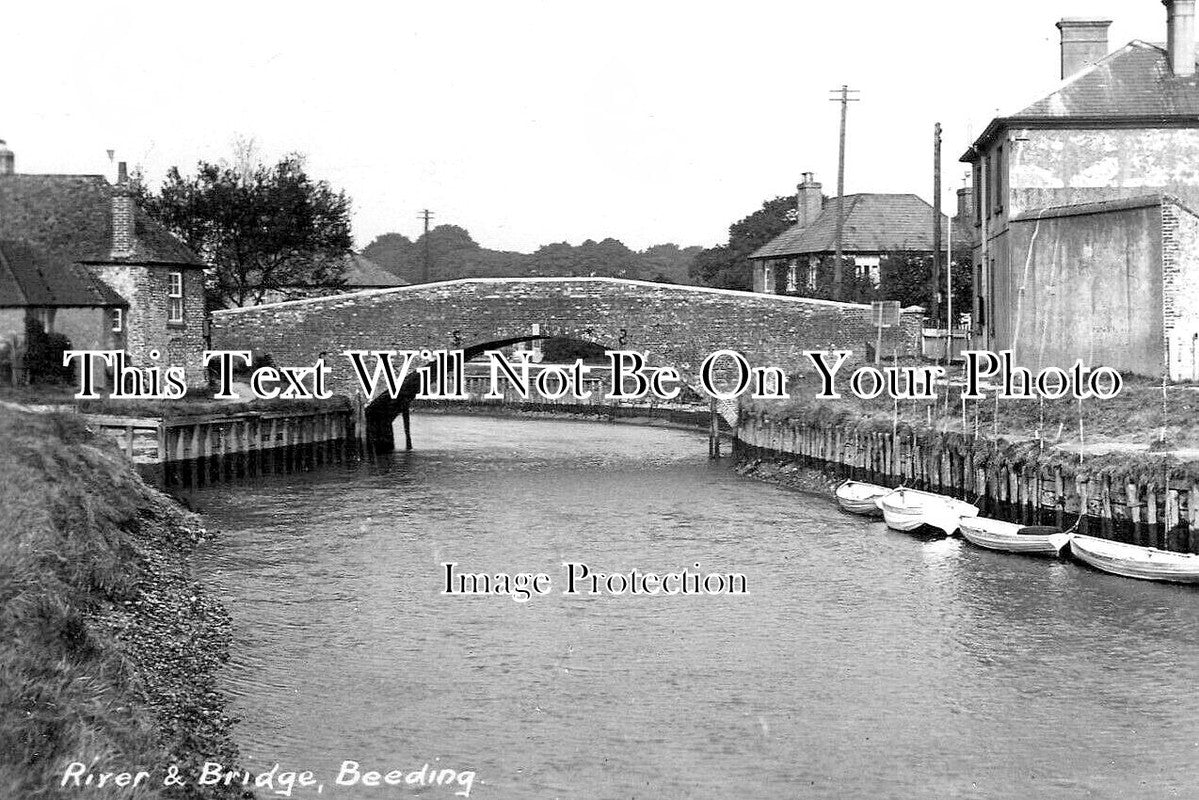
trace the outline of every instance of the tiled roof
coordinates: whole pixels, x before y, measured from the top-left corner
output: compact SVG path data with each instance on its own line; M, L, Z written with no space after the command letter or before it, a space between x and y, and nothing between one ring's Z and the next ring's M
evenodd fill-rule
M843 251L848 254L899 251L932 251L932 206L914 194L854 194L843 197ZM806 228L796 225L756 251L749 257L755 259L835 252L836 238L836 199L826 202L820 215ZM947 246L948 218L942 215L942 246ZM955 224L954 237L968 237L967 229Z
M128 306L127 302L110 287L79 264L53 256L24 242L0 240L0 307L97 307Z
M112 224L111 200L113 188L104 177L97 175L43 175L19 174L0 175L0 238L29 241L50 254L69 261L111 262ZM133 262L204 266L198 257L164 228L139 209L135 219L135 246L131 257L122 260Z
M1172 75L1166 49L1161 45L1136 40L1064 80L1047 95L1009 116L995 118L962 159L967 162L1003 129L1025 125L1050 124L1074 120L1092 123L1143 123L1151 121L1199 126L1199 77L1177 78Z
M359 254L351 254L347 259L346 269L344 275L347 287L392 287L409 285L408 282L396 276L368 258Z
M1091 66L1068 78L1049 95L1018 112L1015 117L1096 117L1199 116L1199 82L1194 77L1178 79L1172 76L1165 47L1135 40Z

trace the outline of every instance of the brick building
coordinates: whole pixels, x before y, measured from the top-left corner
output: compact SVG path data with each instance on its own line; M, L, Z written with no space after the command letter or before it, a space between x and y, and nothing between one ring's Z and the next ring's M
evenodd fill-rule
M1109 54L1106 19L1062 19L1058 24L1061 36L1061 82L1041 99L1011 115L994 119L961 159L972 165L975 191L975 347L1013 350L1017 361L1028 366L1070 366L1076 359L1144 374L1166 373L1174 380L1199 378L1199 199L1199 91L1193 23L1195 0L1165 0L1168 44L1136 40Z
M818 296L830 293L836 245L836 200L824 200L820 185L811 173L805 173L797 189L796 224L750 255L753 291ZM880 266L883 258L890 253L929 255L933 252L933 207L915 195L862 193L842 197L842 227L843 257L852 261L851 269L860 283L883 289ZM967 210L954 220L953 240L963 242L974 233L968 223L970 214ZM942 243L948 248L950 220L942 215ZM959 195L959 209L970 201L969 192Z
M96 278L113 293L104 316L95 318L95 325L108 330L96 330L73 314L69 327L61 312L35 312L45 317L49 330L66 334L76 348L88 347L92 342L120 341L134 365L170 364L184 367L189 386L204 386L207 382L201 355L205 347L206 315L203 264L195 254L138 209L122 162L116 186L100 175L17 174L12 153L0 141L0 239L23 244L39 263L54 265L53 277L74 274L81 282ZM12 329L15 323L11 314L0 331L0 339L24 333ZM155 349L160 355L156 362L150 356Z

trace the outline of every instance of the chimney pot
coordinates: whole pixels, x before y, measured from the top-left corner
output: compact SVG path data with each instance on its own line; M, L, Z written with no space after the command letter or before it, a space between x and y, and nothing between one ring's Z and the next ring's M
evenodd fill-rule
M1162 0L1167 9L1168 45L1168 59L1172 74L1176 77L1190 77L1196 72L1196 54L1194 28L1195 0Z
M15 170L15 156L12 150L8 148L4 140L0 140L0 175L14 174Z
M1064 79L1101 60L1108 52L1108 29L1112 20L1084 18L1064 18L1057 23L1061 36L1061 78Z
M118 163L118 185L126 185L128 181L127 166L126 162L122 161Z

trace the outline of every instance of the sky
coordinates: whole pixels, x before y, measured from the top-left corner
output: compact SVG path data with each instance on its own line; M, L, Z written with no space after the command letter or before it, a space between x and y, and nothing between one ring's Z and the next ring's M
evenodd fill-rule
M792 193L803 172L813 171L829 196L836 192L839 110L829 91L845 84L860 92L849 108L845 191L914 193L932 202L933 125L943 125L944 201L950 209L964 172L958 158L994 115L1012 113L1050 91L1060 77L1058 19L1074 16L1111 19L1110 48L1135 40L1165 41L1165 10L1159 0L1008 0L1004 4L942 0L659 2L535 0L278 3L219 1L194 4L152 2L18 3L5 6L6 40L0 54L5 113L0 114L0 136L16 154L18 172L116 174L108 149L156 184L173 164L193 172L197 161L230 158L237 139L252 139L267 162L294 151L306 155L309 173L351 196L357 247L388 231L418 236L422 208L434 212L433 223L461 225L484 247L530 252L545 243L613 237L638 250L657 243L711 246L727 241L728 227L771 198Z

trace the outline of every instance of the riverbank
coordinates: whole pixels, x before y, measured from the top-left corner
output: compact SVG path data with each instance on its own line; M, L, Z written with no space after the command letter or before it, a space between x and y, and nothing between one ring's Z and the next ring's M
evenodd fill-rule
M840 481L827 471L818 468L802 465L794 461L758 458L742 453L735 457L734 470L738 475L791 490L819 494L827 498L831 496Z
M884 425L879 419L837 420L774 418L762 412L742 412L733 451L743 469L758 461L757 472L774 479L796 466L819 470L836 479L850 477L890 486L907 486L965 499L980 507L982 515L1021 524L1044 524L1112 540L1178 552L1199 553L1199 475L1194 462L1181 462L1170 454L1114 452L1084 458L1030 441L995 440L899 422Z
M89 432L78 415L26 413L4 409L0 411L0 665L0 786L5 797L35 798L79 795L81 788L60 788L64 771L70 762L84 762L92 772L150 771L152 777L137 787L86 787L88 798L143 798L238 797L235 789L162 786L168 767L175 765L182 776L195 776L204 760L237 764L237 749L230 736L232 722L215 675L228 656L231 635L229 615L190 575L190 555L207 535L196 517L144 483L111 444Z

